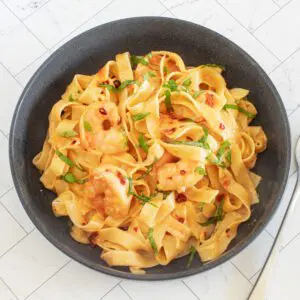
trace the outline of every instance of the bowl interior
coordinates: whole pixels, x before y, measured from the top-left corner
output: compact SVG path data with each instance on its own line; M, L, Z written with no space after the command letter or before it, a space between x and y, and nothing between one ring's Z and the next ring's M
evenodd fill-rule
M227 260L246 246L263 228L273 214L280 200L288 175L290 160L290 137L287 117L278 93L267 76L254 60L233 43L216 33L203 27L187 22L173 19L148 17L121 20L97 27L73 39L53 54L36 73L26 87L17 106L11 128L10 143L10 153L11 167L17 191L24 207L37 228L55 245L71 257L88 266L100 271L129 278L142 279L169 279L189 275L209 269ZM203 264L197 257L187 269L187 258L179 259L166 266L160 266L147 270L147 275L132 275L127 268L109 268L99 259L100 249L76 243L70 236L67 218L57 218L52 214L51 203L55 196L52 192L45 190L39 181L40 173L32 166L32 159L41 150L48 125L48 116L52 106L59 98L76 73L93 74L107 61L114 58L115 54L126 51L139 55L145 54L151 50L167 50L179 53L187 65L196 65L208 63L223 64L226 69L224 76L229 87L242 87L251 90L249 98L256 106L258 113L255 124L262 125L268 137L268 148L264 153L260 154L254 171L264 178L258 188L261 202L253 207L251 219L239 227L238 234L225 253L217 260Z

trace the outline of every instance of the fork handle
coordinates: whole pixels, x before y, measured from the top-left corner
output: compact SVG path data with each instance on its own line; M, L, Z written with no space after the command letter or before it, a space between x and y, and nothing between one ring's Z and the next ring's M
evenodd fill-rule
M271 273L276 263L278 256L280 248L287 226L287 222L293 214L296 203L299 198L300 194L300 186L299 173L297 170L297 180L296 185L294 189L292 197L290 201L282 222L279 229L271 250L261 273L254 286L247 300L267 300L267 291L268 287L272 281Z

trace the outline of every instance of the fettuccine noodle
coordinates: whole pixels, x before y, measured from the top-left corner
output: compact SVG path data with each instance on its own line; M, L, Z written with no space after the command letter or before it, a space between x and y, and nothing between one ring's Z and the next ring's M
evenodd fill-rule
M228 89L222 74L222 67L217 65L201 65L197 67L186 67L182 59L178 54L165 51L154 51L144 56L133 56L128 53L118 54L115 61L109 61L94 76L76 75L60 99L53 107L49 116L49 128L42 150L33 160L34 165L42 172L41 181L46 188L55 192L58 196L51 204L56 217L68 216L72 222L71 236L80 243L98 245L102 250L101 258L110 266L128 266L132 272L143 273L144 269L159 265L168 265L172 260L189 254L189 266L196 251L203 262L216 259L224 252L237 233L238 225L250 219L251 205L259 202L256 188L262 178L251 171L256 162L257 154L265 150L267 139L262 127L249 125L257 113L254 106L247 98L249 91L241 88Z

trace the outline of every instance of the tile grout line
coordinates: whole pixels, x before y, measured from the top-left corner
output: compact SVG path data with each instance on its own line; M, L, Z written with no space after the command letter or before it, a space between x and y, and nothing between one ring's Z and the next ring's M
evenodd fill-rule
M284 59L280 61L282 62L276 66L269 72L268 71L268 75L272 75L270 74L272 73L283 64L288 60L295 54L296 54L296 52L300 50L299 46L296 50L295 50Z
M8 249L2 254L0 255L0 259L4 256L14 248L18 245L26 238L35 230L35 228L33 229L18 241Z
M181 281L189 290L198 300L200 300L200 299L196 293L189 287L187 283L186 284L184 280L181 280Z
M23 19L21 20L24 21L26 20L33 15L48 3L52 0L46 0L46 2L44 3L28 15Z
M290 119L290 116L294 114L300 107L299 104L296 109L290 113L289 117ZM295 170L292 175L296 172ZM292 150L294 150L293 148Z
M7 190L3 193L0 195L0 201L1 199L1 198L5 196L7 194L13 189L14 189L14 186L11 187L7 189L9 190ZM0 202L1 204L1 200Z
M176 17L172 11L160 0L158 0L161 5L167 10L162 13L165 13L167 11L173 16Z
M276 0L272 0L272 2L276 5L277 5L278 8L282 8L281 7L277 2L274 1Z
M0 200L0 206L3 207L3 208L14 220L22 229L26 235L27 236L29 234L25 229L14 216L6 207Z
M121 284L123 280L121 280L118 285L122 290L123 292L124 290L124 292L129 298L129 299L133 300L133 299L123 286Z
M281 247L279 252L283 251L284 249L288 247L288 246L294 242L294 240L295 240L300 236L300 232L299 232L294 236L284 245L281 246L283 247Z
M281 59L276 56L278 55L275 55L271 49L270 49L265 45L253 34L254 32L249 31L247 27L246 27L236 19L234 15L232 15L230 11L229 11L217 0L214 1L225 11L241 26L253 37L256 41L272 55L279 61L280 64L281 60Z
M5 7L15 16L32 35L34 37L38 40L45 49L46 50L48 50L48 47L45 45L44 44L29 28L27 26L15 13L14 11L3 2L2 2Z
M118 286L121 281L120 279L120 281L107 291L100 299L101 300L111 292L114 288Z
M255 273L255 274L251 276L249 280L250 280L256 276L256 275L262 271L262 268L261 268L256 272Z
M279 10L278 10L264 21L252 32L254 33L260 28L267 22L275 15L278 13L284 8L292 2L294 0L290 0L290 1L286 3L282 6L281 5Z
M245 274L243 274L243 273L232 261L231 259L230 262L241 275L248 281L251 286L253 286L249 279L247 278Z
M31 295L32 295L46 283L52 278L65 267L73 260L71 259L70 258L67 262L56 271L47 279L41 284L25 297L24 300L28 299Z
M14 76L17 81L17 79L16 77L18 76L28 68L32 65L39 59L48 52L51 55L54 48L60 43L67 39L71 34L89 21L96 16L105 9L109 6L114 2L117 0L112 0L108 3L93 15L78 26L76 27L68 34L61 39L51 47L46 49L48 50L46 51L22 69L17 73ZM22 87L24 87L22 83Z
M19 300L20 299L14 292L11 288L5 281L4 279L0 277L0 280L8 289L15 297L15 298Z

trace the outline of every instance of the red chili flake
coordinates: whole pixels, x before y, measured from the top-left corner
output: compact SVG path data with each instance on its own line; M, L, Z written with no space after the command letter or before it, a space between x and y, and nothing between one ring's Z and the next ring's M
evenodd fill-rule
M111 122L108 120L104 120L102 123L103 130L109 130L112 126Z
M223 182L223 186L226 187L228 187L229 186L231 181L229 180L231 179L225 179Z
M215 106L214 105L214 98L212 94L208 93L206 93L206 104L211 107Z
M222 123L220 123L219 127L222 131L223 130L225 129L225 125Z
M186 137L188 141L192 141L194 140L190 137L188 136Z
M138 227L135 227L132 229L136 232L138 232Z
M126 181L124 176L119 172L117 172L117 176L120 181L121 184L124 185L126 184Z
M115 88L119 88L121 84L121 82L119 80L115 80L114 83Z
M220 203L222 200L224 196L225 195L221 193L217 195L215 201L218 203Z
M100 108L99 111L102 115L107 115L107 111L103 108Z
M202 83L199 84L199 88L203 90L208 90L209 88L210 87L206 84L202 82Z
M167 230L166 235L171 235L171 232L170 234Z
M184 223L185 219L182 217L176 216L177 221L181 223Z
M186 171L184 170L180 170L180 175L185 175L186 173Z
M96 246L95 239L97 238L98 234L98 232L92 232L88 237L88 239L92 247L95 247Z
M180 203L183 202L187 201L187 199L186 195L185 195L181 193L177 193L176 198L176 202Z
M175 132L176 128L172 128L165 130L166 132L170 134Z
M231 233L229 228L228 229L227 228L225 232L228 238L229 236L230 238Z
M168 180L172 180L172 175L171 177L167 177Z

